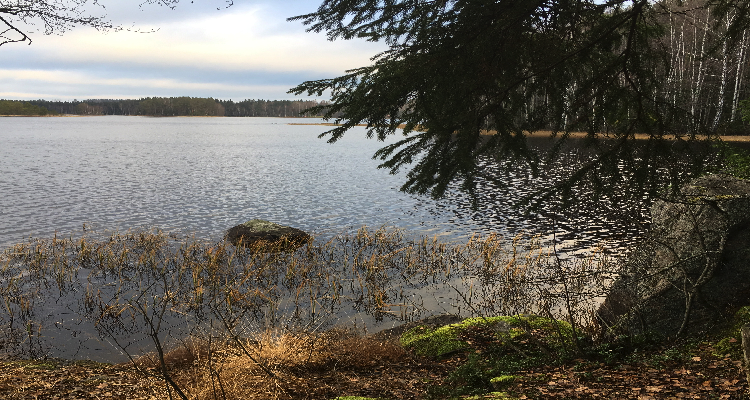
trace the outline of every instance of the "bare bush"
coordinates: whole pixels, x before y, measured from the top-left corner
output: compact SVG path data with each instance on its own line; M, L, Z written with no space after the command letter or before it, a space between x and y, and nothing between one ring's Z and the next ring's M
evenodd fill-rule
M612 277L605 257L596 255L584 260L562 261L541 246L537 238L520 236L509 243L498 235L475 236L463 244L446 244L434 238L410 239L401 230L364 228L352 235L340 235L308 244L293 252L283 252L269 244L238 248L224 242L208 243L193 239L178 241L159 231L142 231L104 236L85 235L78 239L35 240L6 250L0 259L0 298L5 306L0 318L5 330L4 350L15 355L37 357L60 353L58 337L72 333L84 336L96 334L128 356L144 374L161 376L182 399L193 395L198 381L208 379L213 394L220 397L229 392L241 371L263 371L257 382L295 381L295 370L357 368L404 355L392 347L338 331L329 331L339 317L360 312L378 321L389 319L408 321L436 313L452 313L467 317L534 313L570 322L575 330L590 326L590 315ZM174 377L173 369L190 364L194 370L194 378ZM64 317L49 312L49 307L69 314Z

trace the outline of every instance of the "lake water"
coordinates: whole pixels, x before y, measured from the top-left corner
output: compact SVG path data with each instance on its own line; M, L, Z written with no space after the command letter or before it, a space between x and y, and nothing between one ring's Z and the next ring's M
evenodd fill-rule
M480 210L470 211L468 197L456 192L441 201L400 193L398 189L406 177L377 169L378 161L370 158L384 143L365 138L365 128L356 128L333 146L316 137L329 128L317 125L289 125L296 122L320 122L316 120L269 118L162 118L107 116L56 118L0 118L0 247L4 248L27 238L76 235L86 224L89 229L108 231L155 227L180 235L193 235L210 240L219 240L228 227L258 217L326 236L366 226L388 225L406 229L412 235L441 235L446 240L464 240L473 233L499 232L511 236L520 232L549 233L551 219L535 215L524 215L511 207L522 193L528 193L535 183L525 174L509 178L509 188L483 192ZM575 249L590 248L614 234L598 221L556 221L557 236Z
M84 226L103 233L143 228L159 228L178 237L190 236L213 241L221 240L226 229L250 219L259 218L297 227L325 238L338 233L351 232L365 225L376 228L385 225L405 229L409 236L439 236L446 241L464 241L474 233L498 232L510 238L524 231L551 239L553 229L562 249L571 253L586 253L606 240L615 248L626 245L638 231L596 215L556 218L547 213L525 215L511 207L519 199L552 178L532 178L525 172L509 172L504 178L509 185L503 189L486 184L481 185L479 209L471 211L468 196L454 191L441 201L401 193L398 189L406 177L377 169L378 162L370 157L383 143L365 138L365 128L356 128L333 146L316 137L330 128L318 125L293 125L289 123L316 123L321 121L273 118L162 118L107 116L56 118L0 118L0 249L34 238L80 235ZM66 299L60 298L38 311L53 355L71 358L92 358L104 361L124 361L124 356L97 338L91 323L74 316ZM436 306L448 308L448 302L432 293ZM73 323L76 328L59 328Z
M389 224L428 234L448 233L460 235L478 228L470 219L457 220L450 212L435 213L435 202L402 194L397 189L403 178L376 170L377 162L369 158L382 143L365 139L362 131L353 133L334 146L316 138L326 127L289 125L296 120L267 118L153 118L109 116L78 118L0 118L0 193L0 245L7 246L31 236L48 237L56 232L65 235L81 229L85 222L95 229L120 230L141 227L157 227L167 231L219 240L227 228L253 218L261 218L319 233L336 232L364 225L375 226Z

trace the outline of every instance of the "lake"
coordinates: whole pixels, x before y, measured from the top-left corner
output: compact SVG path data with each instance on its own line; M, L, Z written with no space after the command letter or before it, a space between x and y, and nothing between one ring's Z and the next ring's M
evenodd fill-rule
M551 218L540 215L524 215L511 207L515 201L537 184L524 173L508 177L508 189L484 191L479 210L470 211L468 197L455 191L441 201L398 192L406 174L390 175L387 170L379 170L371 155L385 143L365 138L365 128L356 128L333 146L317 136L330 128L317 125L289 125L320 121L308 119L256 118L161 118L118 116L52 118L0 118L0 248L31 238L76 235L85 227L99 231L125 231L136 228L159 228L177 235L189 235L219 241L227 228L254 218L266 219L324 236L356 229L364 225L375 227L387 225L405 229L412 235L439 235L445 240L463 241L473 233L499 232L510 237L522 231L549 235ZM598 221L562 220L554 221L558 239L574 250L589 249L624 232Z
M333 146L316 137L330 128L319 125L295 125L289 123L316 123L320 120L269 118L163 118L106 116L51 118L0 118L0 247L5 248L32 238L79 237L83 231L105 234L157 227L179 240L186 237L219 242L228 228L256 217L303 229L324 240L340 233L352 233L362 226L402 228L408 237L437 236L443 241L464 243L474 233L487 234L497 232L509 239L523 232L541 235L548 245L553 237L563 254L586 255L596 246L605 241L616 251L629 243L638 231L597 215L555 216L547 211L526 215L512 207L515 202L555 177L532 178L525 171L509 171L503 177L508 186L500 188L483 181L479 188L480 206L471 211L469 197L455 190L442 200L404 194L398 190L406 174L390 175L387 170L379 170L371 155L385 143L366 139L364 128L356 128ZM81 289L39 297L28 317L40 333L38 339L18 342L39 345L39 349L21 349L23 355L38 354L116 362L127 360L115 346L98 336L94 322L80 316L81 295L86 289L86 270L80 269ZM418 300L427 311L462 313L455 291L471 293L474 283L470 276L452 287L427 287L399 294ZM348 324L354 322L373 331L391 326L398 321L382 321L344 307L332 320ZM2 284L25 279L24 265L14 265L22 272L2 278ZM149 350L143 335L132 340L139 354ZM104 291L112 289L108 280L88 282ZM576 157L563 160L558 170L576 166ZM13 321L13 316L0 313L0 321ZM22 290L34 290L31 282ZM11 332L23 336L23 329Z

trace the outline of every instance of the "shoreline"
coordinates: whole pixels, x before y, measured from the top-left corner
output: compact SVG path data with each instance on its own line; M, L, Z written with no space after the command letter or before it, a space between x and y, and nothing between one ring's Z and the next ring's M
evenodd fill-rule
M69 114L45 115L6 115L2 114L0 118L5 117L107 117L111 116L124 117L141 117L164 118L273 118L296 119L319 119L319 117L314 117L272 116L251 116L237 117L221 115L220 116L210 115L175 115L171 116L153 115L116 115L112 114L90 115ZM319 125L316 123L290 123L290 125Z
M563 133L558 133L553 136L552 131L537 131L533 132L527 132L526 137L533 138L557 138L563 135ZM750 135L745 136L735 135L727 135L718 137L723 141L728 142L750 142ZM341 126L344 124L326 123L289 123L289 125L305 125L328 126ZM570 132L568 137L574 139L584 139L589 135L585 132ZM633 138L637 140L645 140L649 138L649 135L645 134L633 134ZM488 136L494 135L496 131L482 131L481 135ZM601 134L600 139L611 139L608 134ZM668 135L664 137L669 140L674 140L676 139L674 135ZM367 127L367 124L357 124L356 127ZM402 124L397 127L402 130L406 125Z
M52 115L46 114L48 115L0 115L0 117L62 117L67 115L60 114L56 115Z

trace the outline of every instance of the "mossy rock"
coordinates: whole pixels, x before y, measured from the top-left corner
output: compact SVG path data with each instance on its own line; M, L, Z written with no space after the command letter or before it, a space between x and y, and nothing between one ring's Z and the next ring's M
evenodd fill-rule
M732 329L739 332L742 327L750 322L750 306L746 306L741 308L736 312L734 316Z
M384 329L370 336L377 341L400 343L399 338L406 332L413 328L420 326L425 326L429 328L438 328L443 326L462 322L465 319L455 314L441 314L437 315L433 315L420 320L400 324L391 328Z
M274 223L269 221L258 219L254 219L233 227L228 230L225 235L225 239L235 246L243 246L261 252L268 252L291 251L296 249L311 241L311 236L305 232L299 229Z
M470 327L482 327L491 329L497 340L499 346L510 345L517 349L515 342L523 342L525 337L531 334L538 338L537 343L545 346L558 347L562 342L572 340L572 329L567 322L554 320L534 315L517 315L515 316L504 316L468 318L459 323L433 328L425 326L417 326L404 333L400 338L400 342L403 347L413 350L418 355L436 358L458 351L469 348L470 344L458 338Z

